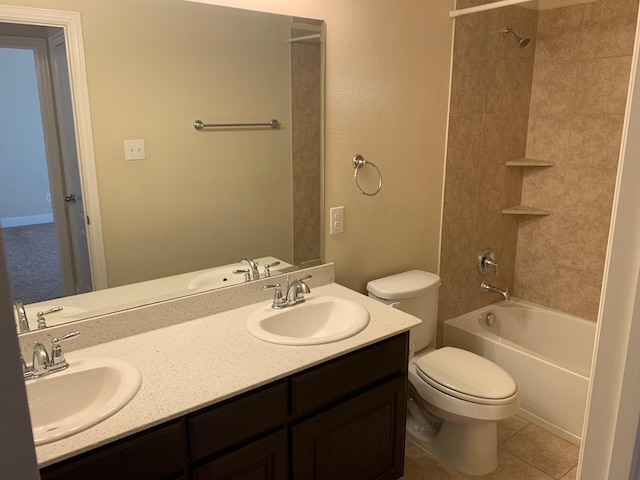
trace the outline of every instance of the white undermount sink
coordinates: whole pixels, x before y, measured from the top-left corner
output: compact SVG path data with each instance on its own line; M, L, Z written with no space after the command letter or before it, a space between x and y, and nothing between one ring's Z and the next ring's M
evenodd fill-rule
M66 370L35 379L26 381L26 387L32 427L35 445L46 444L74 434L93 426L111 416L127 404L137 392L141 384L141 373L136 367L119 359L94 357L72 360Z
M313 345L333 342L353 336L364 329L369 324L369 313L365 307L354 301L340 297L326 296L308 297L305 302L278 310L271 308L270 304L262 307L252 313L247 322L247 329L252 335L261 340L272 343L287 345Z

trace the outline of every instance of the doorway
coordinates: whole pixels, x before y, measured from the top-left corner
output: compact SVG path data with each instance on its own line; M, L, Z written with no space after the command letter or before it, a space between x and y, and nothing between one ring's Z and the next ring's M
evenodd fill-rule
M7 108L0 109L4 127L0 133L0 180L4 194L0 194L0 213L14 297L26 303L32 303L93 290L86 227L87 217L84 213L64 37L63 29L6 24L0 24L0 33L12 33L0 37L0 62L3 71L0 97Z

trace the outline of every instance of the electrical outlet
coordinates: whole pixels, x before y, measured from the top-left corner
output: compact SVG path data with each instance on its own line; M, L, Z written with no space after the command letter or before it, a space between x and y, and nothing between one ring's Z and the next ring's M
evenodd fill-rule
M145 147L143 139L136 139L134 140L124 140L125 160L145 160Z
M344 206L339 206L341 207L336 207L330 208L330 234L335 234L344 232Z

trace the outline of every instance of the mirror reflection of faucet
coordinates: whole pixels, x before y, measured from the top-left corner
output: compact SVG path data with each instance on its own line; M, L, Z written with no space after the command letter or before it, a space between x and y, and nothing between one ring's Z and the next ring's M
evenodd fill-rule
M17 299L14 303L14 309L16 310L18 321L18 327L20 333L25 333L30 331L30 327L27 316L24 306L23 302Z
M47 328L46 321L44 315L49 315L47 314L58 312L63 310L63 307L59 306L56 306L45 311L41 311L37 312L36 317L37 315L37 327L38 329L42 329Z
M260 279L259 267L259 263L248 257L243 257L240 261L240 263L248 263L250 268L248 269L237 269L232 272L235 274L245 274L245 282L247 282ZM264 271L263 278L271 277L271 268L281 264L281 261L276 261L269 264L264 265Z
M245 273L245 281L247 281L247 278L254 280L260 279L260 275L258 267L258 263L252 259L248 257L243 257L238 263L245 263L249 264L250 270Z

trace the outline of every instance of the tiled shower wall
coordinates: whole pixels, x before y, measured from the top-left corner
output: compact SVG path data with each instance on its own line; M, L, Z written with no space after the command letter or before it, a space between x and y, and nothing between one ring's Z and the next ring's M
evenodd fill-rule
M322 50L320 41L316 39L291 43L292 137L293 215L294 263L301 264L321 258L321 186L321 133L322 87L320 80L322 73ZM292 30L291 37L306 36L313 32ZM320 24L312 20L294 18L294 21Z
M527 145L527 156L554 162L555 167L525 171L522 190L522 203L550 210L553 214L542 218L524 218L520 220L513 294L519 297L595 321L597 317L627 96L636 23L638 0L601 0L593 3L540 12Z
M517 218L500 213L504 207L519 203L522 172L505 166L508 160L523 157L525 153L538 12L518 7L508 7L460 17L456 20L445 188L440 274L442 280L439 305L439 336L442 331L441 324L444 320L497 301L498 296L481 294L479 288L483 278L502 288L512 288L518 230ZM490 247L496 252L500 268L498 276L484 277L477 272L476 259L483 250ZM529 47L520 49L513 35L503 38L500 31L505 25L533 38ZM463 8L487 2L460 0L456 8Z
M439 327L444 320L496 301L498 296L479 294L479 285L484 279L525 299L594 320L597 313L634 38L638 0L600 0L594 3L537 12L514 6L458 18L456 24L442 240ZM476 272L476 257L489 246L497 252L500 275L483 277ZM520 203L552 211L547 217L518 217L501 214L502 208ZM506 168L505 161L526 156L556 163L550 168ZM520 50L513 35L503 38L499 33L502 26L508 26L533 39L529 46ZM483 1L459 0L457 9L488 2Z

